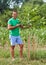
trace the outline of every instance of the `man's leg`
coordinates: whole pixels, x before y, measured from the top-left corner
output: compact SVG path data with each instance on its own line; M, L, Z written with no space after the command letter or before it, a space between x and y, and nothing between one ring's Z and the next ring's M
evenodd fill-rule
M19 44L20 48L20 57L23 58L23 44Z
M15 43L16 39L15 36L9 36L11 45L10 49L11 55L13 60L14 58L14 53Z
M11 55L13 60L14 56L14 50L15 46L11 46L10 49Z

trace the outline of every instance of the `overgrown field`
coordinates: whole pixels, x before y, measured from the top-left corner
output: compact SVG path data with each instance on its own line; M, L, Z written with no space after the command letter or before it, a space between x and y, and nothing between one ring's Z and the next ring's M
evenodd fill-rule
M40 48L36 48L34 52L32 49L32 47L30 47L30 59L28 59L28 48L25 43L23 51L23 59L21 61L19 54L19 46L16 45L15 50L15 59L16 60L12 61L10 53L10 47L7 45L3 46L5 47L0 46L0 65L46 65L46 47L45 49L43 48L44 49Z
M21 24L25 26L29 26L30 24L31 27L27 29L22 29L24 30L20 29L20 34L22 38L24 45L23 54L23 58L21 61L19 54L19 46L16 45L15 50L15 59L16 60L12 61L10 51L10 45L9 36L9 32L7 28L7 20L8 22L9 18L11 18L11 16L12 10L7 8L7 6L6 5L3 7L5 8L1 7L0 10L2 9L2 11L0 13L0 65L46 65L46 3L42 3L44 2L41 0L37 1L33 0L32 1L31 3L30 0L28 1L30 2L25 1L25 4L24 2L21 8L19 8L15 6L14 9L16 10L17 8L18 12L18 19L20 20ZM28 54L29 49L28 44L30 43L29 47L30 45L30 59L27 57L29 57ZM4 2L5 3L3 5L2 4L1 0L0 3L1 1L1 6L2 6L8 1L5 2L5 0L3 0ZM6 11L5 9L6 6ZM17 1L19 0L15 0Z
M30 29L32 28L28 29L20 30L20 32L22 39L24 43L23 56L24 57L23 60L20 59L19 54L19 46L16 46L15 49L15 61L12 62L11 56L10 53L10 46L9 37L9 33L8 29L4 27L0 27L0 65L19 65L17 64L22 65L46 65L46 28L40 29L34 29L36 28ZM30 59L28 59L28 35L30 38ZM33 40L34 38L34 43L35 43L34 47L34 51L33 48ZM30 33L30 37L29 35ZM30 31L30 32L29 33L29 31Z

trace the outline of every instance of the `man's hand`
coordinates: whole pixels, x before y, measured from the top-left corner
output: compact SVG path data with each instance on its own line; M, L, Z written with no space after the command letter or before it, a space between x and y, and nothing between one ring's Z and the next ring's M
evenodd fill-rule
M24 26L20 24L20 28L24 28Z
M22 28L22 29L26 29L31 27L31 25L23 26L22 24L18 24L15 26Z
M20 24L15 25L18 27L20 27Z
M30 28L31 26L32 25L28 25L27 28Z
M20 26L22 29L26 29L31 27L31 25L27 25L27 26L20 25Z

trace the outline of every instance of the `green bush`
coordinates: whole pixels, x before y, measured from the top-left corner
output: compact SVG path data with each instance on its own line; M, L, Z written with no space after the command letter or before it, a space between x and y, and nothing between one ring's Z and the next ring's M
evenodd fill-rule
M4 27L0 27L0 45L4 46L5 44L9 44L9 39L8 36L9 38L8 33L8 29Z

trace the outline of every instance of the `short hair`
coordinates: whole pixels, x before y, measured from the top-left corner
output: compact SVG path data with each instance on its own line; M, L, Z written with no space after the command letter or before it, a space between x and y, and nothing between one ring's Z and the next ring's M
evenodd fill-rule
M17 9L14 9L13 12L17 12Z

